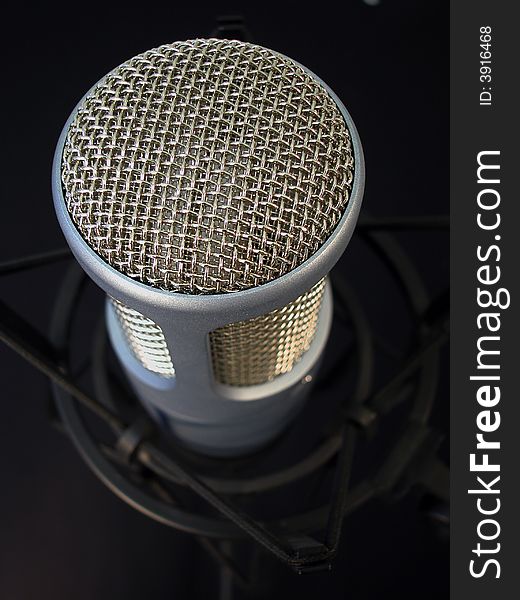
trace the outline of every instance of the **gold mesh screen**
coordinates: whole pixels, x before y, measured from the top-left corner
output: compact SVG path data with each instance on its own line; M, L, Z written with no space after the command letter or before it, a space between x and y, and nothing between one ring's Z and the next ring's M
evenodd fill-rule
M166 377L173 377L175 372L170 353L162 329L154 322L135 310L114 299L111 299L117 318L128 343L134 355L144 367L151 371Z
M214 375L219 383L234 386L245 386L265 383L284 373L289 372L309 348L316 331L321 303L327 279L323 279L309 291L284 307L250 320L230 324L214 331L210 335L210 344Z

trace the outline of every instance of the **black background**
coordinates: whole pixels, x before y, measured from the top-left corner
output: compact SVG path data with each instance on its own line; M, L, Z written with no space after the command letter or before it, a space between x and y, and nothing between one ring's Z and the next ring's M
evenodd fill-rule
M78 100L100 77L127 58L163 43L211 34L218 14L243 13L255 42L293 57L323 78L344 102L357 125L365 150L367 169L365 209L378 216L445 214L448 210L449 119L448 86L448 5L444 2L385 0L375 7L358 0L336 3L272 3L184 3L124 5L93 3L32 7L20 2L5 14L2 61L3 91L0 260L63 246L64 242L54 215L50 192L50 167L55 144L64 122ZM87 469L67 440L49 426L45 411L46 381L10 351L0 346L2 415L0 422L0 598L16 599L217 598L217 569L194 540L146 519L110 494ZM286 596L369 599L390 596L433 598L448 594L448 546L433 535L419 515L417 498L413 496L396 505L373 503L347 521L342 547L333 573L298 577L282 567L272 566L265 576L272 579L272 599ZM1 297L44 331L63 268L62 264L0 281ZM400 235L403 245L411 252L433 295L448 285L448 234L425 232ZM339 268L364 278L368 302L377 322L401 346L392 303L384 294L384 275L358 264L362 254L355 239ZM447 426L447 377L443 373L435 418L438 424Z

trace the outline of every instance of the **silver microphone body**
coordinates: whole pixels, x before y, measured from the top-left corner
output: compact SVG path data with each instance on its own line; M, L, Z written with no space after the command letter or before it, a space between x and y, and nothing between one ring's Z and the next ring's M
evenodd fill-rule
M280 433L302 406L317 371L332 321L332 293L326 276L346 248L355 227L363 195L364 167L361 143L349 113L330 88L304 67L280 54L246 43L217 40L198 40L161 47L126 62L93 87L73 111L58 142L53 168L53 196L58 219L71 250L85 271L106 293L106 322L112 346L142 404L159 423L192 449L217 456L231 456L253 451Z

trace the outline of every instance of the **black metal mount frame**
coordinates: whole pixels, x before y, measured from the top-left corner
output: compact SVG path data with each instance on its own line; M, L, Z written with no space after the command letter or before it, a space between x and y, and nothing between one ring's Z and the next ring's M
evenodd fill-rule
M153 425L127 391L122 391L109 369L107 340L102 318L93 342L90 369L96 393L90 394L80 387L70 368L71 328L86 278L75 262L69 268L57 297L48 340L6 305L0 302L0 339L51 379L54 397L64 428L90 467L109 488L131 505L160 522L195 535L241 587L250 585L227 554L209 540L251 539L299 573L331 568L331 562L337 552L344 518L371 499L388 494L401 495L418 484L442 502L448 503L449 471L436 456L443 435L432 428L428 422L436 392L439 350L448 338L448 295L430 302L418 272L389 231L404 229L436 229L449 227L445 217L421 218L361 219L357 231L390 270L403 293L417 326L417 341L385 385L372 391L374 342L368 318L354 290L333 271L332 280L335 298L335 318L344 322L354 334L355 343L348 356L342 356L326 377L333 378L338 369L350 368L355 375L355 385L330 421L333 425L324 440L290 466L254 476L237 477L210 461L211 470L198 468L205 460L171 444L165 449ZM240 507L240 499L288 486L333 464L335 471L329 502L311 510L266 522L254 518ZM407 406L404 428L375 470L351 488L349 483L356 445L360 437L370 439L385 417L399 406ZM1 276L71 257L67 249L0 263ZM110 442L98 434L85 417L85 408L110 429ZM206 503L213 511L208 515L192 510L186 490ZM265 454L274 451L271 447L243 461L250 465L261 464ZM124 405L132 405L131 418L121 409L121 395ZM443 522L447 517L444 509L435 516ZM312 394L320 395L319 381Z

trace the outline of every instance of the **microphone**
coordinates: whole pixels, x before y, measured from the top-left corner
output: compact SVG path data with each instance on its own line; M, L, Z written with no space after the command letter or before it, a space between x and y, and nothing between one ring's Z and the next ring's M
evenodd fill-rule
M86 94L68 118L57 146L53 168L53 198L59 222L70 247L84 270L106 293L106 324L112 347L141 403L154 419L183 444L196 451L222 457L250 453L280 434L302 407L320 363L332 321L332 295L327 274L344 251L354 230L363 196L364 164L361 143L349 113L331 89L309 70L288 57L260 46L235 40L199 39L169 44L140 54L111 71Z

